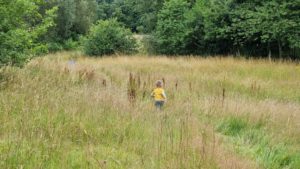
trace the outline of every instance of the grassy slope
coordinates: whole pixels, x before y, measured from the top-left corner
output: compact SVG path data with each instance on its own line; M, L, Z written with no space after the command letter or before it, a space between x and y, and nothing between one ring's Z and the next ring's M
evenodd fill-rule
M300 125L300 66L292 63L269 62L262 60L247 60L228 58L195 58L135 57L108 57L100 59L85 58L76 53L60 53L33 60L23 69L8 68L1 73L0 94L0 168L190 168L292 168L300 168ZM156 112L149 97L154 81L163 77L166 82L166 89L169 99L164 111ZM127 97L129 73L131 72L137 80L133 87L137 94L134 103L130 104ZM70 58L76 59L76 65L67 64Z

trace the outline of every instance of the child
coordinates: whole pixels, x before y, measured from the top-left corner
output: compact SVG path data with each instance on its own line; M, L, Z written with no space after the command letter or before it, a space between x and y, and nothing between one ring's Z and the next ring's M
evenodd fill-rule
M162 87L163 86L163 82L160 80L159 79L156 83L156 87L151 94L151 95L154 99L155 103L155 107L161 110L167 98L164 90Z

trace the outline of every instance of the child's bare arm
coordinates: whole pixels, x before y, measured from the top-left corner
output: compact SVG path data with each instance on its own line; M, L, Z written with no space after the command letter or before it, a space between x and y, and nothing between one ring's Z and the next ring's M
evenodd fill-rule
M151 92L151 97L154 97L154 91Z
M165 91L163 91L162 93L162 97L163 96L166 101L167 99L167 97Z

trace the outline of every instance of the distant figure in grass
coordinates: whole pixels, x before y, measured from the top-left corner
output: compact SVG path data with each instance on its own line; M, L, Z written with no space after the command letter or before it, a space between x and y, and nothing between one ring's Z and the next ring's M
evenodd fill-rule
M161 110L167 98L165 92L163 88L163 81L159 80L157 81L156 82L156 88L152 91L151 95L154 99L155 107L160 110Z

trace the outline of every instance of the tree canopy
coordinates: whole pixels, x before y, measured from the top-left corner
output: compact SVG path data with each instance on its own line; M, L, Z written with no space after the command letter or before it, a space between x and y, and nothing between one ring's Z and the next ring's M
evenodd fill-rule
M99 20L117 21L134 33L150 35L153 40L151 44L157 53L171 55L217 55L235 55L256 57L285 58L300 59L300 0L154 0L150 1L140 0L27 0L0 0L0 45L1 49L0 56L0 65L21 65L32 56L51 51L76 48L80 44L78 41L88 34L92 26Z
M7 65L16 65L20 66L27 60L29 55L32 55L36 53L45 52L47 49L40 39L47 31L51 27L54 25L54 17L58 7L53 7L49 9L43 10L40 7L46 4L46 2L39 0L34 0L30 1L26 0L19 0L15 1L7 0L1 0L0 3L1 4L0 9L0 50L1 48L0 57L0 66Z

